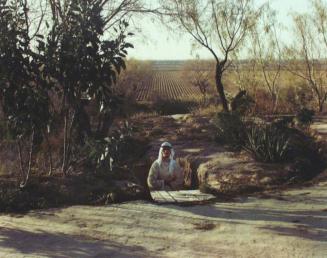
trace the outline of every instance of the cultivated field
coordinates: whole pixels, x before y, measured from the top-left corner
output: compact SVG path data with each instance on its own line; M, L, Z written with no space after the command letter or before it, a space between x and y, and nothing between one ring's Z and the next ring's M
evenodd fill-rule
M182 78L180 71L159 71L154 71L148 76L143 81L136 89L136 99L139 101L149 101L153 100L158 97L169 99L176 99L195 98L202 94L199 89L189 84L186 80Z

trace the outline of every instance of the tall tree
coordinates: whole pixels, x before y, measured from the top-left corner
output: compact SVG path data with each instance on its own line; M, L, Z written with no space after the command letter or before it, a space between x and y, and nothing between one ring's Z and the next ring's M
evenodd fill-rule
M9 126L10 131L17 143L19 153L21 176L22 179L21 186L24 187L28 180L31 170L35 144L40 142L48 124L49 120L49 101L42 75L43 66L42 59L42 44L38 44L34 52L31 47L30 25L26 0L16 0L8 1L0 0L0 101L4 114ZM27 162L24 161L23 149L24 142L28 147ZM42 36L34 34L37 38ZM27 163L27 169L25 164Z
M103 0L70 0L68 6L64 6L65 12L63 17L59 8L53 16L54 22L47 44L47 56L48 60L46 69L56 81L55 87L61 98L62 106L62 112L64 120L64 134L63 155L62 172L67 173L72 153L73 141L73 135L79 144L83 144L85 137L95 137L99 139L105 138L112 123L114 118L117 99L113 91L113 85L116 81L116 77L125 66L124 58L126 57L128 48L133 46L125 41L128 33L126 31L128 24L123 19L116 27L116 36L112 39L106 39L104 36L106 25L106 21L103 15ZM91 125L91 119L85 110L84 103L86 98L93 101L97 109L97 125L95 129Z
M223 77L224 73L231 63L231 54L240 48L249 31L254 25L260 14L262 8L256 8L252 0L206 0L202 1L196 0L160 0L164 11L164 19L168 17L169 21L183 31L187 32L199 44L211 53L215 61L215 78L216 88L221 100L222 106L225 111L229 110L224 88Z

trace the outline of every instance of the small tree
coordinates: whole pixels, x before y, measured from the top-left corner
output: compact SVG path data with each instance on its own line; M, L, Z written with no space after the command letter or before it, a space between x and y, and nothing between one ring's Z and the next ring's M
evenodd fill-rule
M213 56L216 63L215 68L215 78L216 88L219 95L224 110L228 112L228 102L225 95L225 89L223 81L223 75L231 63L230 56L235 50L239 49L248 33L254 25L260 14L260 8L255 8L252 0L208 0L202 1L192 0L188 1L180 0L162 0L161 2L166 15L171 23L177 25L178 28L192 36L195 41L210 52Z
M314 94L316 101L318 111L321 112L327 96L327 90L324 81L326 74L322 61L325 56L326 58L325 52L322 47L321 41L324 37L319 28L312 23L314 18L307 15L294 14L293 18L295 27L295 39L291 46L286 49L286 59L288 62L286 68L287 70L305 81L308 87Z
M276 16L275 12L270 9L269 5L266 5L265 13L263 11L262 19L253 27L251 35L251 47L252 45L251 53L253 60L255 60L257 68L260 70L264 80L264 85L270 96L272 104L272 113L276 112L277 107L279 98L280 86L279 77L280 79L282 64L282 56L280 44L280 38L278 37Z
M198 88L202 94L203 100L204 105L206 102L207 95L210 88L210 77L212 74L212 62L208 60L200 60L199 56L197 56L195 60L191 60L186 63L183 68L183 77L194 87Z

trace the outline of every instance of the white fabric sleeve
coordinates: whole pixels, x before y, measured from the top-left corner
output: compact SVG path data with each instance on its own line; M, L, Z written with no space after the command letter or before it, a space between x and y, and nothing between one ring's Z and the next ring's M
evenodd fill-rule
M152 165L149 171L148 177L147 180L148 185L151 191L152 190L163 190L164 188L164 180L160 179L159 178L159 164L155 161Z

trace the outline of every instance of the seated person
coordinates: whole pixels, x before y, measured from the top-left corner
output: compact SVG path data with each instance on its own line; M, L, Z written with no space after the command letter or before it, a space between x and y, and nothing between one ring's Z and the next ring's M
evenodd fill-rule
M154 161L150 169L147 181L149 186L150 190L178 190L182 189L184 181L184 177L183 172L178 164L174 159L174 151L171 144L168 142L164 142L161 146L159 152L158 159Z

